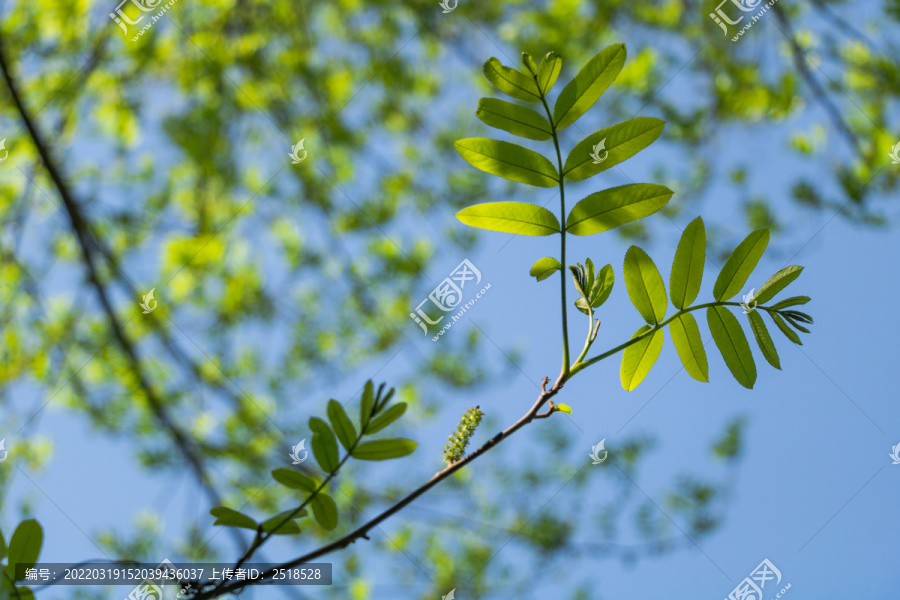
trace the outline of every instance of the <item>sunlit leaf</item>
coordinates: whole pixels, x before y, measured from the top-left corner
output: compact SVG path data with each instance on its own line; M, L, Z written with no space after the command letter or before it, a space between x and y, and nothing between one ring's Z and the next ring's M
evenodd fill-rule
M652 334L624 349L620 370L620 378L623 388L627 391L633 391L647 375L659 356L663 345L663 329L658 329ZM650 325L644 325L633 335L632 339L650 330Z
M701 335L695 319L690 313L684 313L669 323L669 331L680 359L685 369L691 377L699 381L709 382L708 369L708 362Z
M555 258L545 257L535 262L530 271L530 275L536 278L540 282L549 277L557 271L562 270L562 265Z
M748 341L737 319L730 311L720 306L712 306L707 309L707 316L708 324L714 340L726 364L734 377L742 386L752 389L757 375L756 369Z
M733 297L741 291L765 250L769 239L769 231L765 228L750 233L734 250L723 267L714 285L714 298L718 301L724 301Z
M554 109L554 119L557 129L562 129L573 123L589 109L600 97L618 75L624 64L626 56L625 44L617 44L603 50L592 58L564 88L557 99Z
M583 180L615 166L623 162L648 146L659 137L666 123L660 119L649 117L639 117L602 129L592 134L576 145L567 157L563 171L564 177L574 181ZM594 147L600 145L596 152Z
M497 58L492 57L484 64L484 74L497 88L513 98L529 102L538 102L540 98L535 80L528 76L514 69L503 66Z
M558 184L559 178L556 169L548 159L534 151L508 142L483 138L466 138L454 142L457 152L473 166L481 170L510 180L541 187L552 187Z
M754 296L754 300L760 304L765 304L797 278L801 273L804 267L793 265L780 270L767 280Z
M670 277L670 296L674 306L680 310L689 306L696 298L700 289L704 269L706 236L704 223L701 218L697 216L685 229L677 247Z
M487 125L498 128L518 136L535 140L548 140L552 137L550 127L545 118L531 109L497 99L483 98L479 101L476 116Z
M752 311L748 313L748 318L757 343L765 358L771 365L777 369L781 369L779 356L762 318L757 311Z
M523 235L536 236L546 236L560 231L559 222L553 213L542 207L531 204L515 202L495 202L470 206L456 213L456 217L462 222L471 226L494 231Z
M641 249L636 246L631 246L626 253L623 272L626 288L632 303L644 319L650 324L656 324L664 319L667 308L667 300L664 284L658 270L650 257Z
M595 308L599 307L607 300L611 293L614 285L615 278L613 268L608 264L600 269L595 278L590 292L591 306Z
M641 183L643 184L629 184L593 193L577 203L568 215L566 228L569 233L582 236L600 233L655 213L667 203L673 194L671 190L662 185Z
M539 67L538 74L538 83L542 92L546 95L554 85L562 68L562 59L554 52L548 52L544 57Z

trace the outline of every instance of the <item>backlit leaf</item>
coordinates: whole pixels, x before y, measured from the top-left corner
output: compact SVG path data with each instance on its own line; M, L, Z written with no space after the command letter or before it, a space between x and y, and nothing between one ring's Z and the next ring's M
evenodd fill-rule
M744 387L752 389L757 375L756 369L748 341L737 319L730 311L720 306L712 306L707 309L708 324L714 340L725 362L735 379Z
M576 204L568 215L566 228L569 233L581 236L600 233L653 214L665 205L674 193L663 185L641 183L619 186L591 194Z
M631 246L627 251L624 264L624 277L627 290L632 303L644 319L651 324L658 324L665 316L667 305L667 300L664 284L658 270L650 257L641 249L636 246Z
M319 486L313 479L293 469L287 468L279 468L272 471L273 478L278 482L287 487L294 489L298 489L310 492L314 492Z
M779 357L775 346L770 336L762 318L756 310L748 312L748 318L757 343L765 358L771 365L777 369L781 369Z
M454 142L454 146L462 157L475 167L481 170L510 180L541 187L552 187L558 184L559 177L555 167L548 159L534 151L508 142L483 138L466 138Z
M603 50L592 58L564 88L557 99L554 109L554 119L557 129L562 129L573 123L593 105L616 78L624 65L626 54L625 44L617 44Z
M540 98L535 80L528 76L514 69L503 66L497 58L492 57L484 64L484 74L497 88L513 98L529 102L538 102Z
M693 316L689 313L684 313L669 323L669 331L681 361L690 376L699 381L708 382L708 361L697 323Z
M224 507L217 507L210 510L211 515L217 518L213 525L219 525L249 529L255 531L258 529L258 525L254 519L235 510Z
M407 404L402 402L393 405L372 421L366 431L367 434L373 434L378 432L385 428L398 419L404 414L407 409Z
M303 509L293 516L294 510L292 509L278 514L265 521L261 524L263 529L267 533L272 533L276 526L281 525L274 535L282 535L297 534L301 533L300 526L294 521L307 515L306 509ZM286 522L284 520L293 515L292 519Z
M706 236L704 223L701 218L697 216L685 229L677 247L670 277L670 296L674 306L680 310L689 306L696 298L700 289L704 269Z
M733 297L741 291L765 250L769 239L769 233L767 229L760 229L749 234L734 250L723 267L714 285L714 296L717 301L724 301Z
M530 271L530 275L534 277L539 281L546 279L558 270L562 270L562 266L555 258L545 257L535 262Z
M479 101L476 116L487 125L500 129L521 137L536 140L548 140L552 137L550 127L545 118L531 109L497 99L483 98Z
M333 499L328 495L323 492L320 492L311 498L310 502L315 520L324 528L330 531L334 529L338 523L338 509Z
M615 166L623 162L648 146L659 137L666 123L660 119L649 117L639 117L602 129L592 134L576 145L567 157L563 171L565 178L575 181L583 180ZM594 154L594 147L599 144L603 145Z
M538 83L540 88L545 95L548 93L555 83L561 70L562 64L562 59L554 52L548 52L544 57L539 67L538 74Z
M624 349L620 370L620 378L623 388L627 391L633 391L647 375L659 356L663 345L663 329L658 329L652 334ZM650 330L650 325L644 325L632 337L632 339Z
M531 204L515 202L495 202L474 205L463 209L455 215L462 222L471 226L494 231L523 235L536 236L546 236L560 231L559 222L553 213L542 207Z
M780 270L767 280L754 296L754 300L760 304L764 304L773 298L779 292L797 278L801 274L803 267L793 265Z

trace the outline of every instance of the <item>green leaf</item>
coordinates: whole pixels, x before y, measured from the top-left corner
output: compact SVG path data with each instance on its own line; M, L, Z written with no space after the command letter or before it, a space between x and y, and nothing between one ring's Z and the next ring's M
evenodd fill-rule
M682 363L690 376L699 381L708 382L708 362L704 347L697 323L692 314L684 313L669 323L670 334Z
M338 510L335 502L330 496L322 492L320 492L311 498L310 503L312 507L315 520L324 528L330 531L334 529L338 523Z
M793 306L801 305L805 304L810 301L810 298L806 296L795 296L782 300L770 307L775 310L779 310Z
M734 250L723 267L714 285L714 296L716 301L728 300L740 292L765 250L769 239L769 233L767 229L760 229L749 234Z
M561 404L556 404L554 407L554 411L557 412L561 412L565 413L572 414L572 409L568 405L560 403Z
M641 183L619 186L591 194L576 204L568 215L566 228L569 233L582 236L600 233L653 214L665 205L674 193L663 185Z
M538 67L533 58L529 53L523 52L522 55L522 61L530 75L536 76L538 72Z
M479 102L476 116L487 125L503 130L518 136L538 141L549 140L552 136L550 127L545 118L534 110L504 101L490 98L482 98Z
M775 346L771 338L762 318L756 310L748 312L748 318L757 343L765 358L771 365L777 369L781 369L779 357Z
M338 401L333 399L328 402L327 412L329 420L342 446L348 451L358 439L356 430L352 422L342 406Z
M667 300L664 284L658 270L652 260L643 250L636 246L631 246L627 251L624 263L624 277L627 290L632 303L644 319L650 324L658 324L665 316L667 305Z
M456 213L456 217L462 222L467 225L488 230L523 235L536 236L545 236L560 232L560 225L555 215L545 208L532 204L516 202L494 202L474 205L463 209Z
M10 600L36 600L33 592L30 588L23 586L16 586L15 591L11 592L9 596Z
M575 181L583 180L615 166L623 162L651 144L658 138L665 126L665 121L650 117L639 117L599 130L578 143L568 155L562 173L567 179ZM601 145L595 154L593 148L597 145ZM602 161L597 163L594 155Z
M536 278L538 282L548 278L555 272L562 269L562 265L554 258L544 257L535 262L530 271L530 275Z
M365 429L365 427L371 418L375 400L374 395L374 386L372 381L368 380L365 385L361 399L360 410L360 429Z
M547 158L529 149L508 142L483 138L464 138L453 143L460 155L473 166L488 173L514 181L541 187L552 187L558 184L559 176L554 166Z
M254 531L258 531L258 525L254 519L238 511L228 508L220 506L210 510L211 515L217 518L214 525L219 525L249 529Z
M663 329L658 329L654 333L631 345L624 350L620 370L620 378L623 388L627 391L633 391L647 375L659 356L663 345ZM632 339L650 330L650 325L644 325L633 335Z
M492 57L484 64L484 73L488 80L500 90L512 97L527 102L537 102L541 100L537 89L537 85L534 79L514 69L503 66L497 58Z
M0 531L0 560L2 560L6 557L7 553L7 546L2 531Z
M591 306L595 308L599 307L607 300L610 295L614 285L614 272L612 266L607 264L598 272L594 280L590 294L591 302Z
M43 544L43 529L36 519L28 519L19 523L11 538L7 551L8 559L6 570L10 579L16 581L15 571L17 564L24 565L23 569L32 568L37 561Z
M377 461L403 457L407 456L413 453L417 446L417 443L411 440L402 438L386 438L388 439L376 440L362 443L353 451L352 456L356 459Z
M298 489L310 492L314 492L319 486L314 480L295 470L288 468L279 468L272 471L272 475L275 480L285 486L294 489Z
M801 274L803 267L794 265L782 269L768 279L754 296L753 300L760 304L764 304L773 298L783 289L797 278Z
M337 442L334 434L326 422L316 417L309 418L309 427L314 433L312 441L312 449L318 463L323 470L328 473L333 473L337 468L339 463Z
M810 333L810 330L799 324L798 319L788 312L782 312L781 315L796 329L805 333Z
M570 83L566 85L557 99L554 109L554 119L557 130L562 129L573 123L593 105L616 78L624 65L626 54L625 44L617 44L603 50L595 56L584 66Z
M714 306L707 309L707 320L714 340L725 362L735 379L744 387L752 389L756 379L756 367L751 353L749 344L739 323L735 316L726 309L720 306Z
M704 223L701 218L697 216L685 229L677 247L670 277L670 296L675 308L682 310L691 304L696 298L700 289L704 269L706 236Z
M792 330L777 313L769 311L769 314L775 323L781 331L789 340L798 345L803 345L797 333Z
M580 297L575 300L574 304L579 311L586 315L590 314L591 310L588 301L584 297Z
M368 434L373 434L380 431L401 417L407 411L407 404L401 402L392 406L386 411L371 422L366 432Z
M538 71L538 84L540 89L545 96L548 93L555 83L561 70L562 60L555 52L548 52L544 57Z
M307 515L305 508L294 516L294 518L282 525L274 535L290 535L300 533L300 527L294 519L301 519ZM279 513L273 517L262 522L263 531L267 533L272 533L276 526L293 514L294 509L290 509Z

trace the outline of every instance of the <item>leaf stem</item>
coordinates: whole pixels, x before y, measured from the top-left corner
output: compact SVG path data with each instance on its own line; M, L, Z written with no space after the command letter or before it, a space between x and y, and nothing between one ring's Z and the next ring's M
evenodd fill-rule
M570 374L570 355L568 337L565 269L566 263L566 220L565 197L563 170L558 135L552 114L543 91L537 78L537 74L532 72L533 77L540 94L540 98L546 112L557 156L561 212L560 218L561 248L561 301L562 323L563 353L563 364L561 369L560 378L565 381Z
M687 313L704 308L716 306L743 306L738 302L711 302L694 306L680 310L668 318L654 326L642 334L634 337L620 345L607 351L584 362L581 362L581 358L572 366L570 374L574 376L578 372L600 361L621 351L644 338L654 334L657 330L661 329L680 316ZM761 306L756 308L772 312L779 312L768 307Z

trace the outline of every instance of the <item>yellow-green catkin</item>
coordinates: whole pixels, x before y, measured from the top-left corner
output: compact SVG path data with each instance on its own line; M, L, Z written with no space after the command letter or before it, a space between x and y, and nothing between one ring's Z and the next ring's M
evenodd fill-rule
M448 464L452 464L462 459L465 455L465 450L471 438L482 419L484 414L478 406L467 410L462 417L456 431L449 436L447 444L444 449L444 459Z

